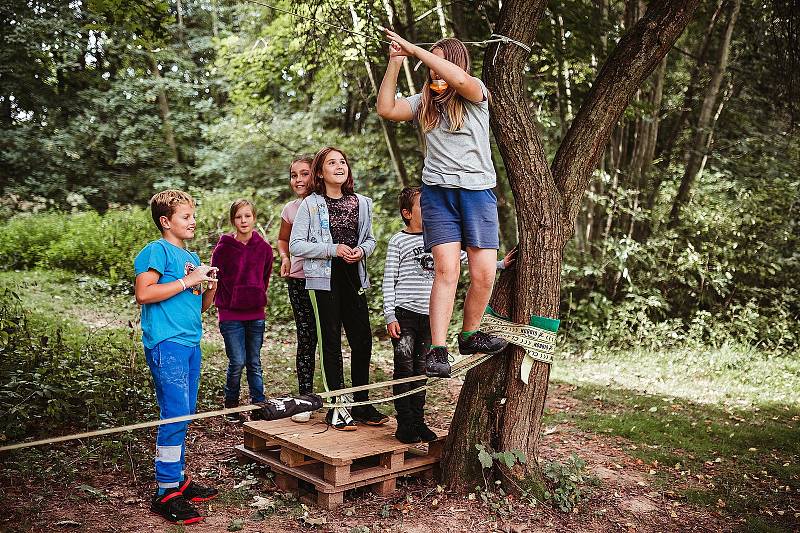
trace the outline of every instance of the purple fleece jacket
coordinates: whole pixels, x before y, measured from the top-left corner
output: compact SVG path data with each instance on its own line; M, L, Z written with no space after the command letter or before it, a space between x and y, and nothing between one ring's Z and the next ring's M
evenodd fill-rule
M258 233L254 232L246 244L236 240L233 235L225 234L219 240L212 253L211 265L218 268L218 285L215 297L215 304L218 310L219 321L238 320L258 320L266 318L264 309L267 303L267 290L272 269L273 257L272 247Z

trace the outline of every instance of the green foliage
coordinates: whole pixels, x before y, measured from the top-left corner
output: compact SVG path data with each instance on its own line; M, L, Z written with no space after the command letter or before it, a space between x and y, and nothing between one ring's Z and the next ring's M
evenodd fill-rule
M100 428L136 420L153 411L154 397L147 367L137 341L133 339L133 331L94 332L63 324L58 321L23 309L16 294L5 288L0 305L0 326L4 341L0 346L0 414L4 437L14 441L43 434L49 435L59 428Z
M552 499L553 503L563 512L569 512L578 505L585 493L585 486L587 479L585 461L573 453L564 463L556 461L546 462L542 464L542 472L550 484L550 490L544 493L545 499Z

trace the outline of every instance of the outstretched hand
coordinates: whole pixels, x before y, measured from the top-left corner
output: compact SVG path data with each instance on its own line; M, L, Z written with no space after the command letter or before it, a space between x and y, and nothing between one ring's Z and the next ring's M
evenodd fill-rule
M411 57L416 56L416 51L418 47L405 39L395 32L387 28L384 28L386 35L392 42L390 45L390 58L399 57L404 57L408 56Z

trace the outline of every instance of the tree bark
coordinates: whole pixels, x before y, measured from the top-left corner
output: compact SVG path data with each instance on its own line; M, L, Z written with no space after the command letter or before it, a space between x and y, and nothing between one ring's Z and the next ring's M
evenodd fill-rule
M494 44L487 49L483 75L488 88L493 95L491 125L504 160L517 209L519 240L518 260L514 271L503 272L492 301L510 303L504 313L517 323L527 323L533 314L549 317L558 317L563 247L571 235L583 193L615 126L635 91L654 70L690 20L700 0L654 0L643 17L620 41L602 68L558 150L552 165L548 165L540 138L526 101L523 74L528 55L520 46ZM541 422L549 378L549 365L535 362L527 387L518 377L523 354L519 348L511 347L504 356L495 357L483 367L468 373L450 429L442 462L445 483L457 489L472 488L481 478L474 445L480 442L497 450L520 450L530 460L510 471L497 467L504 477L538 476L537 459ZM529 45L533 44L537 26L545 8L545 0L508 0L503 2L495 32Z
M679 222L681 209L688 201L693 187L706 154L706 148L709 144L709 138L713 131L712 122L723 79L726 73L732 35L741 4L741 0L733 0L731 4L726 28L719 46L718 58L705 94L689 149L689 155L680 185L671 209L669 227L675 227Z
M151 53L149 56L152 74L157 86L157 99L159 111L162 121L162 125L165 141L174 159L178 165L182 165L182 160L173 131L170 116L170 110L168 101L164 87L163 79L158 68L158 61Z

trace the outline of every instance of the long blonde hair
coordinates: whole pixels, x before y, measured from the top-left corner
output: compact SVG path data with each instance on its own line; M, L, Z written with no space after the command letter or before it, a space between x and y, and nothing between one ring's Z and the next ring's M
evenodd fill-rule
M460 130L465 120L465 99L450 86L441 94L435 93L430 87L432 80L429 68L425 84L421 93L421 103L417 112L418 123L422 125L423 132L427 133L437 127L443 114L446 114L450 132ZM445 38L438 41L431 46L430 50L441 49L445 59L461 68L469 75L470 69L470 58L467 48L460 40L453 38Z

